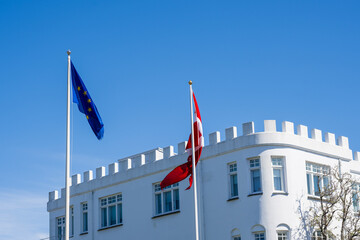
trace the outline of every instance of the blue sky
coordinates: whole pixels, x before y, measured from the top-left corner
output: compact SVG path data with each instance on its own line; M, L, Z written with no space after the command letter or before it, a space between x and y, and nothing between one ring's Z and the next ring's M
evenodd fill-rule
M105 125L104 140L98 141L88 125L85 117L74 107L72 117L72 175L110 164L118 159L154 148L174 145L187 139L190 130L189 111L188 81L192 79L202 116L206 145L208 134L218 130L224 135L224 128L238 126L240 134L242 122L254 121L256 131L263 131L263 119L276 119L280 123L284 120L349 137L351 150L360 151L360 107L359 103L360 55L360 1L354 1L186 1L159 0L143 1L0 1L0 34L1 56L0 99L2 111L0 122L2 128L0 159L2 163L0 181L0 239L35 240L48 236L48 218L46 207L48 192L64 186L65 152L67 49L71 49L73 62L91 94Z

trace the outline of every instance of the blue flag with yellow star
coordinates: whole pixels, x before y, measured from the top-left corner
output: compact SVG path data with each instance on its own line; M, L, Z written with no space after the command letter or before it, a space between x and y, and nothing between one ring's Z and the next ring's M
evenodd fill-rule
M71 71L73 91L74 93L73 102L78 104L78 107L81 112L86 115L86 117L93 131L99 140L103 137L104 133L104 125L102 121L98 111L92 99L81 78L77 72L72 62L71 63Z

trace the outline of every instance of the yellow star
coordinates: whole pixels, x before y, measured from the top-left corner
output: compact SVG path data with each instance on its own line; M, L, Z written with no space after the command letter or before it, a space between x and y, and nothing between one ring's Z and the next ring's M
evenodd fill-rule
M79 85L77 89L79 92L81 89Z
M91 99L88 99L87 102L90 103L91 103Z
M87 91L85 91L82 93L86 96L87 95Z
M89 119L89 117L90 116L86 115L86 118Z
M89 112L93 111L92 110L89 106L88 111Z

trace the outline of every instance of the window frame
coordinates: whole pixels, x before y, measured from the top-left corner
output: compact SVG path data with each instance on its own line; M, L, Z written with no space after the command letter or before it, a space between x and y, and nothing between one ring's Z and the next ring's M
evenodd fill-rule
M169 186L161 190L160 183L154 183L152 187L153 189L153 217L157 217L170 214L173 213L180 212L180 198L179 183L176 183ZM169 206L169 202L171 205L170 210L165 210L165 205ZM170 202L166 201L166 199L169 195L171 199ZM160 207L160 212L159 209L159 205Z
M277 193L285 193L287 192L287 188L286 173L286 168L285 157L283 156L271 156L272 175L273 189L274 192ZM280 170L280 178L281 189L279 190L276 189L275 182L275 177L274 170ZM275 165L273 161L277 159L277 160L281 160L281 165Z
M263 232L253 232L253 234L254 240L266 240L266 238L265 231L261 231ZM261 234L264 236L258 236L256 235L261 235Z
M264 192L263 191L262 186L262 182L261 165L261 158L259 157L255 157L251 158L248 158L249 163L250 181L250 193L252 194L256 194ZM253 175L255 171L259 171L259 177L258 175L260 189L259 191L255 191L254 180L254 175ZM256 161L257 159L257 163Z
M239 196L239 192L238 188L239 186L238 181L237 162L231 162L227 164L228 180L228 191L229 199L237 199ZM234 177L236 179L236 183L234 185L234 180L233 182ZM234 193L233 191L234 189Z
M279 240L289 240L289 231L277 231L277 239ZM285 239L284 237L283 239L284 236L280 236L278 235L280 234L285 234ZM280 239L279 237L280 237L282 238Z
M69 224L70 226L69 237L73 237L74 235L74 229L75 231L74 226L74 207L72 206L70 206L70 215Z
M305 164L306 170L306 176L307 192L308 196L316 197L320 197L320 193L321 189L320 188L324 189L324 188L326 184L324 184L324 179L328 179L326 180L329 184L331 180L329 175L330 171L330 166L317 163L311 162L306 161L306 166ZM315 177L316 177L319 184L316 184L316 187L314 181ZM310 185L310 190L309 188Z
M89 229L89 215L88 206L89 208L88 202L82 202L81 204L80 202L81 210L81 215L80 219L81 229L81 234L86 233L88 233ZM84 218L84 214L86 214L86 230L84 230L85 228Z
M356 213L359 213L360 211L360 183L356 182L355 181L352 187L352 197L351 199L353 207L353 211ZM356 207L355 205L356 202Z
M56 239L59 240L63 240L63 238L65 234L65 216L61 216L56 218ZM61 232L60 234L61 234L59 237L59 227Z
M103 197L99 198L99 215L100 219L99 224L99 229L103 229L110 228L115 226L119 226L123 225L123 219L122 208L123 198L122 193L115 193L117 194L110 195ZM110 218L114 216L113 214L115 214L115 223L111 225L112 218ZM115 207L115 213L110 211ZM103 212L105 216L105 220L103 214Z
M325 239L323 237L320 230L315 230L311 236L311 240L333 240L332 233L330 232L327 233Z

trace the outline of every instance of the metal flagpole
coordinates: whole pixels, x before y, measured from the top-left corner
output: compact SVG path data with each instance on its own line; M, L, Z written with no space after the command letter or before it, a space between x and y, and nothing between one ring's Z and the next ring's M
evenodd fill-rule
M192 171L194 191L194 195L195 215L195 226L196 236L196 240L199 240L199 235L198 216L198 210L197 191L197 184L196 175L195 156L195 144L194 139L193 112L193 95L192 86L192 82L190 79L189 83L190 89L190 97L191 121L191 131L192 151Z
M70 105L71 101L70 96L71 92L70 71L70 57L71 51L69 50L67 51L68 57L68 64L67 85L67 116L66 137L66 164L65 183L66 187L65 196L65 236L64 240L69 240L69 214L70 194L70 181L69 183L70 177L70 125Z

